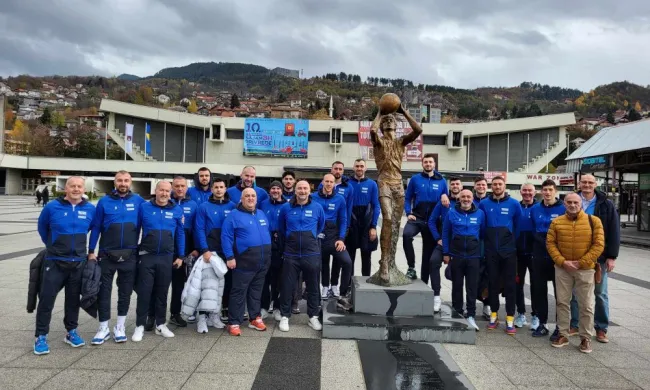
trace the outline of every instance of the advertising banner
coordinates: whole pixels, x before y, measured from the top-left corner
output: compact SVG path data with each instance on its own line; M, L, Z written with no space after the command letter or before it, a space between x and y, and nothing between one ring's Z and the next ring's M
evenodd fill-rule
M126 123L125 130L125 152L128 153L132 153L133 136L133 132L134 126L133 124Z
M581 172L595 172L605 170L609 167L609 159L607 155L599 156L584 158L582 159L582 163Z
M366 160L374 160L373 148L370 137L370 129L372 122L370 121L361 121L359 124L359 134L358 132L360 151L361 157ZM420 161L423 154L423 147L422 134L416 140L407 146L403 161ZM413 130L407 122L397 121L396 137L401 137L402 135L410 133ZM381 137L381 133L379 130L379 134Z
M485 171L487 172L483 172L484 178L490 183L494 177L500 176L504 178L504 180L507 180L507 172L495 171Z
M292 158L307 158L308 152L308 141L309 121L301 119L250 118L247 118L244 127L244 155L251 156L279 157Z

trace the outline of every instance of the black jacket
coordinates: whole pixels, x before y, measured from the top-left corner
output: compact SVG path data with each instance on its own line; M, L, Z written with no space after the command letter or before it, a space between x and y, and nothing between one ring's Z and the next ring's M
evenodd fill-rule
M596 202L593 215L597 217L602 221L605 237L605 249L601 256L601 259L611 258L616 259L619 253L620 245L620 218L612 201L608 199L606 194L598 190L595 190L596 198Z
M40 289L40 285L42 272L42 266L45 255L47 251L45 249L38 253L36 257L31 261L29 269L28 297L27 302L27 313L33 313L37 306L38 296Z
M80 305L92 318L97 318L98 307L97 298L101 281L101 269L97 261L86 261L83 271L82 278L81 298Z

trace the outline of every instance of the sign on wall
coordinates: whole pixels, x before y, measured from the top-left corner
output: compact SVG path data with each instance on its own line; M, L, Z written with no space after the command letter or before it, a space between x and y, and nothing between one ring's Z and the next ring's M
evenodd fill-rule
M507 180L507 172L495 171L486 171L482 173L484 177L489 183L493 180L492 179L499 176L504 178L504 180Z
M650 190L650 174L646 173L643 173L639 175L639 189L642 190Z
M552 180L559 186L570 186L574 185L574 174L570 173L562 173L558 174L526 174L526 182L530 183L534 185L540 185L546 180Z
M370 137L370 128L373 122L369 121L361 121L359 124L359 144L361 157L366 160L374 160L373 146ZM403 161L420 161L423 155L423 145L422 134L416 140L407 146ZM396 137L400 137L413 131L408 123L403 121L397 121ZM435 169L439 169L438 165Z
M609 167L609 162L608 164L609 159L607 155L602 155L604 156L599 156L583 158L582 161L581 172L593 172L605 170Z
M298 158L307 158L308 152L308 143L309 121L300 119L251 118L247 118L244 125L244 155L251 156L279 157Z

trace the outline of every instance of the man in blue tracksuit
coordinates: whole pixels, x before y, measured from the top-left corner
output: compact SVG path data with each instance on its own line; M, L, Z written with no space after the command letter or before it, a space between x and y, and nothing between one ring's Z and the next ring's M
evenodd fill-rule
M423 238L422 243L421 276L421 280L427 284L429 279L429 262L435 246L435 242L429 239L431 233L427 225L430 216L437 203L442 201L445 206L449 205L447 182L435 169L435 163L434 154L425 154L422 159L423 172L415 175L410 179L405 196L405 202L404 209L408 219L403 231L403 246L408 266L406 276L412 279L417 279L417 274L415 268L415 253L413 245L413 238L421 232Z
M282 175L282 196L286 201L290 200L293 196L295 188L296 177L294 171L285 171Z
M620 243L620 218L612 201L607 198L607 194L596 189L597 182L592 174L581 175L579 185L580 189L578 193L582 199L582 208L586 214L598 217L602 221L605 237L605 248L598 261L602 271L601 283L595 283L595 290L596 300L594 312L594 326L596 333L596 341L603 343L608 343L607 331L609 324L608 274L614 271L615 263L619 253ZM570 335L578 334L579 308L574 295L571 301L571 314Z
M38 232L42 241L46 247L46 254L43 262L36 318L34 351L37 356L50 353L47 338L52 314L57 294L65 286L64 325L67 331L64 341L73 347L81 347L86 344L77 331L83 267L87 258L93 262L95 257L88 256L87 241L87 233L91 229L95 213L95 206L83 199L85 180L78 176L71 176L65 184L65 195L45 205L38 219Z
M458 197L463 188L461 179L457 177L449 178L450 202L449 206L444 206L442 202L438 202L435 207L428 220L428 228L431 233L435 247L433 252L429 261L429 268L432 288L434 292L434 313L439 312L441 308L441 300L440 295L441 287L440 270L443 260L442 235L441 236L442 224L449 210L453 208L458 201ZM430 237L423 236L423 240L430 240Z
M341 161L337 161L332 164L330 173L334 176L335 180L334 189L335 187L335 192L343 197L345 201L348 221L352 212L352 207L354 194L354 190L353 186L349 182L349 178L344 175L344 165ZM318 189L322 188L322 182L321 184Z
M268 195L266 191L262 188L255 185L256 171L254 167L250 166L245 166L240 174L241 180L236 184L227 190L230 199L233 203L238 204L241 198L243 189L248 188L252 188L256 191L258 208L264 200L268 199Z
M504 177L498 176L491 179L492 194L482 200L479 207L486 214L486 231L484 245L485 262L488 270L489 288L489 302L491 310L490 321L488 325L488 330L497 329L498 325L499 296L502 282L506 301L506 334L513 335L517 332L514 323L516 292L516 240L515 236L517 224L521 214L521 207L517 201L505 192L506 185Z
M96 245L99 239L99 264L102 272L101 283L98 295L98 310L99 328L91 343L95 345L100 345L110 338L110 331L109 324L111 309L111 295L115 273L117 273L118 299L117 322L113 330L113 338L117 343L126 342L125 323L135 282L137 262L136 255L139 236L138 215L140 204L145 201L138 195L130 191L132 180L131 175L125 171L120 171L115 174L114 185L115 190L100 199L96 208L96 213L89 241L89 258L94 258Z
M463 314L463 282L465 282L467 309L467 320L469 325L478 331L479 329L475 321L478 281L481 257L480 241L483 236L486 224L484 212L476 207L473 201L473 193L469 190L462 190L460 194L460 199L450 208L443 221L442 244L443 248L444 262L451 266L452 282L452 304L457 313Z
M249 328L264 332L266 328L261 317L261 298L265 277L271 262L271 239L268 219L265 213L257 208L257 195L255 189L249 187L242 191L241 201L225 220L222 227L221 242L227 266L233 273L228 314L229 318L228 332L233 336L241 335L240 326L244 318L245 301L248 310L249 318Z
M236 206L234 203L229 200L225 181L220 178L216 178L211 182L212 190L212 195L207 202L202 203L199 207L196 214L194 225L194 240L198 249L204 260L210 258L214 251L221 259L226 260L223 250L221 240L222 225L225 220ZM221 319L217 317L220 313L199 313L199 323L197 326L197 330L205 330L209 324L220 324ZM229 269L225 276L224 289L222 297L222 311L225 315L229 304L229 300L232 283L232 271ZM203 327L203 321L205 321L205 327Z
M378 246L377 225L380 213L380 209L377 183L373 180L366 177L365 174L367 169L365 160L361 159L356 159L354 165L354 176L349 179L348 184L353 187L352 207L351 216L348 221L348 234L345 241L346 248L351 258L352 264L352 275L354 275L354 266L357 249L359 249L361 254L361 272L362 276L370 276L371 264L371 253L376 250ZM332 269L332 284L337 284L340 271L340 266L334 261Z
M295 197L281 209L278 226L284 249L284 260L282 272L281 303L281 318L279 329L285 332L289 331L289 319L291 315L291 305L293 292L298 273L302 271L306 287L309 324L314 330L321 330L322 327L318 318L320 301L318 288L321 263L321 249L318 237L325 227L325 214L322 207L311 199L309 183L305 180L301 180L296 183Z
M184 264L180 254L185 253L185 236L183 222L183 210L171 200L172 185L167 181L159 181L155 189L155 198L150 201L141 204L139 212L139 224L142 230L142 236L138 251L138 268L136 288L137 290L136 327L131 341L138 342L143 338L151 301L154 300L155 314L155 333L164 337L175 337L166 325L166 315L168 292L172 277L172 267L179 268Z
M533 300L533 306L539 320L539 325L533 330L532 337L542 337L548 335L547 323L548 319L548 282L551 281L555 291L555 263L548 253L546 245L546 237L552 221L557 217L565 214L566 209L562 201L556 198L556 185L553 180L549 179L542 183L542 201L533 206L530 214L534 232L534 238L532 254L531 283L531 289L534 289L534 294L530 294ZM554 338L559 338L559 330L557 326L554 334Z
M210 197L212 193L211 191L212 175L211 171L206 167L201 167L195 175L193 182L193 186L187 190L187 195L199 205L207 201Z
M269 229L272 241L271 264L266 276L261 300L262 302L262 318L266 312L273 312L275 318L278 323L281 319L279 295L280 297L280 293L282 262L283 262L282 255L280 237L278 229L278 221L281 209L289 201L284 198L283 188L283 184L277 181L273 181L270 186L269 190L270 198L263 202L260 208L267 216L269 223Z
M188 194L187 180L181 176L176 176L172 183L173 192L172 199L183 211L183 224L185 239L185 252L176 252L177 257L184 257L190 255L196 258L199 254L193 238L193 227L198 205ZM187 271L185 263L179 267L172 269L170 311L170 323L180 327L187 327L187 322L181 317L181 298L187 277ZM153 317L155 310L153 303L150 307L150 317Z
M531 213L532 207L536 204L535 199L535 194L536 190L534 184L526 183L521 186L520 191L522 199L520 203L522 211L517 226L517 273L516 280L517 284L516 297L517 315L514 322L516 328L520 328L526 326L527 322L525 314L526 310L524 291L525 280L527 271L531 273L531 321L531 329L535 329L539 324L539 320L535 308L534 292L531 263L534 233L534 229L531 218Z
M352 263L344 242L347 229L347 213L345 200L342 196L334 192L334 184L335 180L333 174L327 174L323 177L321 189L311 195L312 201L321 205L325 214L325 226L322 234L321 247L322 259L321 278L321 298L328 299L331 295L338 299L337 305L345 310L351 310L351 305L346 297L351 278ZM342 269L341 286L340 291L338 285L331 284L330 273L330 256L334 258Z
M489 305L489 299L487 295L488 283L487 266L485 262L484 249L484 241L481 242L482 254L481 266L479 274L478 300L483 304L483 315L486 320L490 320L491 312ZM479 177L474 180L474 204L478 207L480 206L480 202L487 197L487 180L483 177Z

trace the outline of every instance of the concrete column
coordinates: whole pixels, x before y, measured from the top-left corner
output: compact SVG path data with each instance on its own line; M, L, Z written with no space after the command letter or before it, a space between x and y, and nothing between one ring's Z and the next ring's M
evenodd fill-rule
M20 169L14 169L6 168L6 180L4 184L5 188L5 195L20 195L22 192L21 187L22 173Z

